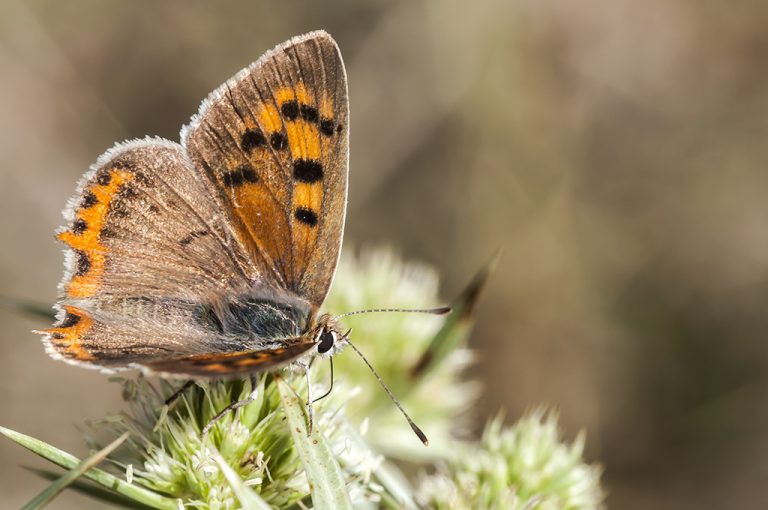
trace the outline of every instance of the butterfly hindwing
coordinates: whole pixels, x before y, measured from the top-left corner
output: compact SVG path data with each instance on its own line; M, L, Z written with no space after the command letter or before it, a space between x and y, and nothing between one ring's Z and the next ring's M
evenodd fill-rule
M316 343L301 337L310 314L310 304L267 288L255 288L235 297L206 299L124 297L96 302L81 300L74 304L61 304L57 322L52 328L39 332L46 335L45 342L48 352L55 358L109 370L136 367L172 374L206 377L221 377L229 369L235 374L264 370L294 359ZM195 359L205 360L222 357L230 360L214 366L206 362L192 363Z
M341 243L346 203L348 160L348 114L346 77L338 46L325 32L313 32L277 47L211 94L189 126L182 132L182 141L194 162L217 182L222 198L233 213L233 225L252 259L275 284L305 298L317 308L324 301L334 273Z
M46 335L44 342L49 353L55 358L71 362L109 369L118 369L174 356L199 354L214 349L219 339L194 319L194 306L168 302L160 304L145 300L121 300L119 310L90 309L73 305L61 305L57 323L51 328L40 332Z

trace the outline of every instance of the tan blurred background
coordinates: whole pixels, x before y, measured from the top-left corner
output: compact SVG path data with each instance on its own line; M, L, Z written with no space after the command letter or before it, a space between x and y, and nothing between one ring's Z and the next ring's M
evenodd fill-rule
M558 406L569 439L584 427L588 432L587 458L603 462L610 507L620 509L723 509L768 507L768 410L765 405L768 370L768 170L768 5L764 1L594 0L588 2L524 0L367 0L263 2L1 0L0 9L0 293L52 304L62 269L61 252L51 237L77 178L114 141L151 134L173 139L209 91L278 42L312 29L325 28L339 41L348 68L351 100L351 185L346 238L351 244L386 243L437 266L444 276L443 296L452 297L498 246L506 252L483 304L473 344L484 358L476 373L487 385L482 404L485 415L504 407L511 418L542 401ZM114 409L119 392L104 376L49 360L31 329L40 323L0 310L0 423L82 454L81 438L71 425ZM0 492L6 508L17 508L44 485L17 465L46 465L7 440L0 440ZM57 500L53 508L92 508L95 504L74 494Z

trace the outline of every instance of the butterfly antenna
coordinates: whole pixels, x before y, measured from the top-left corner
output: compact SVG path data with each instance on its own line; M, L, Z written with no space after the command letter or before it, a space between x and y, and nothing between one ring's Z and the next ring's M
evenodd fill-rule
M348 316L369 313L396 312L413 313L419 313L437 315L444 315L451 312L451 307L438 307L440 308L422 309L390 308L369 309L349 312L336 316L335 319L339 319Z
M404 416L413 431L426 447L429 443L428 439L422 430L417 426L404 409L386 384L360 350L359 350L350 342L348 337L345 335L346 343L359 355L377 379L390 398ZM384 311L382 310L373 310L376 311Z

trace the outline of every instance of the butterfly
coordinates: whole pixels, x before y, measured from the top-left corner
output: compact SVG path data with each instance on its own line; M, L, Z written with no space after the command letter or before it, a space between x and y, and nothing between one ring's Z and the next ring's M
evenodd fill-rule
M197 379L253 378L255 373L292 366L308 370L315 355L332 356L348 344L361 356L424 444L428 442L366 359L339 328L338 319L349 314L384 311L408 311L444 315L450 308L417 310L382 309L353 312L336 317L318 313L333 280L341 249L347 197L349 114L346 73L337 43L325 31L316 31L292 39L274 48L211 93L181 132L181 143L153 137L121 143L104 153L81 180L64 213L67 223L56 235L65 245L65 274L61 283L56 325L42 332L47 352L56 359L106 371L135 368L166 377ZM218 416L247 402L234 402Z
M347 197L349 116L346 72L338 46L327 32L318 31L295 37L273 49L212 92L182 131L180 143L154 137L120 143L104 153L84 176L64 213L67 223L56 235L65 245L65 272L60 288L56 325L43 331L47 352L54 358L107 371L136 368L166 376L194 378L235 378L292 364L318 354L332 355L340 346L342 335L334 317L318 313L332 282L341 247Z

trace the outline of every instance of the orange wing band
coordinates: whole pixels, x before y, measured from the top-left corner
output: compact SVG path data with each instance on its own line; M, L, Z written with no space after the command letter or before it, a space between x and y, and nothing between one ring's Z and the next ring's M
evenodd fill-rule
M63 356L81 361L92 361L94 358L85 348L81 343L85 335L91 328L93 324L93 319L84 311L78 308L71 306L64 306L65 315L63 321L57 326L43 331L50 336L51 345Z
M83 194L83 200L76 212L76 217L72 229L59 234L58 238L74 250L77 256L76 270L66 288L66 295L71 298L83 298L93 296L97 291L100 279L105 269L107 249L100 241L100 234L104 226L111 202L123 185L133 178L133 174L123 169L100 170L94 182Z

